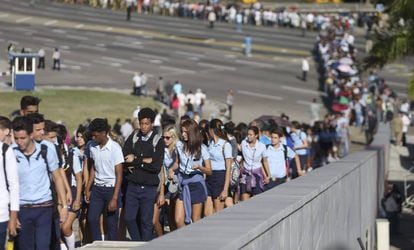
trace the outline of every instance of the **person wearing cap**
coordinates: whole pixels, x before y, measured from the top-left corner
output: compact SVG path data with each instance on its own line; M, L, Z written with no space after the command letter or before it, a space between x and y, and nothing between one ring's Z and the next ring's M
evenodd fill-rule
M140 127L139 131L129 136L125 143L123 150L126 164L125 165L128 169L128 174L126 178L128 182L125 201L125 222L129 233L133 241L148 241L152 239L153 229L153 222L154 202L157 196L157 189L160 182L159 175L163 163L165 146L164 142L153 128L154 119L156 114L151 108L144 108L139 111L138 118ZM137 223L137 213L138 217L139 225Z
M106 119L96 118L90 123L89 128L93 141L97 144L91 145L88 153L91 161L89 180L85 189L85 202L89 203L88 213L89 227L91 231L93 241L99 240L103 240L100 228L100 218L101 214L105 214L105 231L107 235L104 240L117 240L118 230L118 209L120 206L120 190L122 182L122 164L124 160L121 147L107 135L110 129Z

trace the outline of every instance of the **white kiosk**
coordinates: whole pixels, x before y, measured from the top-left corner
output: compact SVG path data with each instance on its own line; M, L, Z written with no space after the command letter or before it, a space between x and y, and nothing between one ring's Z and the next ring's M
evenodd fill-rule
M12 87L16 90L20 90L33 91L35 87L35 79L36 59L39 55L35 53L22 53L10 52L9 54L12 58Z

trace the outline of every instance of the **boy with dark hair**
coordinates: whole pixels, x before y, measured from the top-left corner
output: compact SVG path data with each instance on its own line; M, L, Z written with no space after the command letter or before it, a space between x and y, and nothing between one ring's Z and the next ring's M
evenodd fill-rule
M41 99L38 98L33 96L24 96L21 98L20 105L20 114L21 116L25 116L32 113L38 113L39 111L39 104L41 100Z
M17 239L19 249L50 249L53 217L53 209L54 203L58 203L58 208L61 222L65 221L67 217L67 205L58 202L66 200L66 196L64 184L61 176L58 170L55 153L48 149L48 147L36 142L33 136L33 121L27 117L16 117L12 124L14 136L17 146L13 146L13 150L16 156L18 167L20 190L20 211L18 216L21 226ZM48 173L52 175L57 194L59 199L53 200L51 188L52 183Z
M153 220L154 203L157 196L157 188L159 184L159 174L163 163L165 143L153 128L154 119L156 114L151 108L143 108L138 115L140 127L139 131L130 135L125 144L123 150L124 152L126 165L131 173L127 176L128 186L126 194L125 215L125 221L132 240L136 241L140 240L149 242L152 238L153 228L152 218ZM138 213L140 225L138 227L136 218Z
M0 141L9 145L12 143L11 134L11 122L7 117L1 116L0 117Z
M5 142L11 130L11 121L7 118L0 115L0 249L4 249L7 231L8 230L10 236L17 236L17 214L19 210L19 184L16 158L11 147Z
M112 240L117 240L118 226L118 208L120 208L120 190L122 182L122 164L124 160L121 147L108 136L109 130L109 126L106 119L96 118L89 124L89 129L96 144L90 147L89 154L91 161L90 174L85 193L85 200L89 205L88 214L89 224L92 234L92 240L103 240L100 229L100 215L104 213L107 217L103 220L106 222L105 229L107 236L105 239Z

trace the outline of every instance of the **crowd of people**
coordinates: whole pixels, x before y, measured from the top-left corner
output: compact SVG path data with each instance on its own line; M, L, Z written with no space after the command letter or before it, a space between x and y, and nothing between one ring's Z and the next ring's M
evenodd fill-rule
M340 20L346 29L352 30L357 26L364 26L368 33L377 25L381 24L381 17L376 13L363 13L355 12L342 14L332 13L323 13L299 10L296 5L274 8L265 7L263 3L259 1L251 5L247 5L217 1L190 2L170 0L157 0L153 1L149 0L91 0L87 1L81 0L60 0L61 2L82 4L86 4L94 7L111 8L115 10L120 9L127 9L127 21L131 20L131 13L136 12L139 14L149 14L169 16L202 20L206 20L210 22L210 26L212 29L211 22L217 22L215 21L232 23L236 25L237 29L241 31L241 26L247 25L254 26L267 26L271 27L276 26L299 28L304 32L308 29L322 30L329 26L333 20Z
M405 135L411 122L410 105L406 97L399 97L386 83L385 79L378 77L375 71L370 71L368 77L364 78L358 68L357 63L357 50L354 45L356 39L352 34L345 31L340 23L337 22L320 32L314 47L314 53L318 68L320 87L324 90L327 95L326 100L331 110L342 117L334 126L340 135L348 139L348 134L339 130L346 130L349 125L360 127L365 132L366 140L368 144L373 140L373 136L376 132L379 122L392 122L392 127L394 131L394 138L397 145L402 145L403 140L405 146Z
M236 126L231 120L225 123L218 119L196 121L184 113L179 119L160 117L158 113L148 108L137 107L132 128L127 129L118 121L111 127L104 118L97 118L80 125L71 138L65 126L46 119L39 112L39 99L33 96L26 96L21 99L20 114L11 121L5 116L0 117L0 139L2 166L4 171L0 171L0 188L9 192L0 192L4 196L0 201L1 214L0 247L4 246L7 231L14 239L15 249L75 249L75 233L71 225L78 218L79 224L80 240L85 243L97 240L124 240L128 239L147 241L164 233L167 224L170 231L180 228L277 186L292 178L296 178L313 169L311 155L313 144L305 132L308 128L295 121L289 122L288 116L283 116L283 124L274 120L257 119L247 124L241 123Z

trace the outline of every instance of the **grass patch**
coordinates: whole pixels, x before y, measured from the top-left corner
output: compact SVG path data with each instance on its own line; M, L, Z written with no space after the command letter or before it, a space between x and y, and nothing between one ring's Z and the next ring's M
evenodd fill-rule
M61 121L66 125L70 132L74 131L78 125L84 122L88 118L94 119L99 117L107 119L112 126L117 118L121 118L122 121L127 118L132 118L132 114L138 104L142 107L156 108L160 110L159 104L150 98L142 97L138 97L121 93L101 91L83 90L49 89L43 89L35 92L12 92L0 93L0 115L9 117L12 112L20 108L20 100L22 96L29 95L33 95L41 99L40 108L40 113L44 114L46 119L57 121Z

